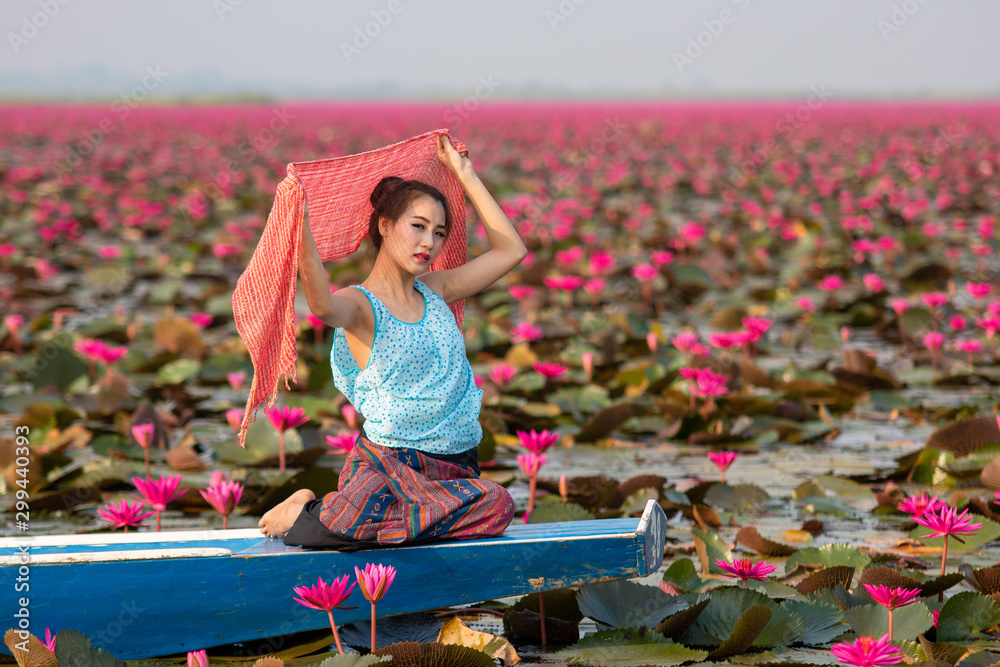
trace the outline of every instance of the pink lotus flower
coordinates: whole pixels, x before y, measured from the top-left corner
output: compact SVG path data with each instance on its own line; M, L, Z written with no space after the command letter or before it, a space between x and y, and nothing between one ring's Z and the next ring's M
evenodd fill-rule
M647 345L652 353L656 352L658 348L659 339L659 335L654 331L650 331L646 336Z
M818 284L819 288L825 291L835 291L841 289L844 285L844 280L838 275L832 274L824 277Z
M227 529L228 516L239 503L244 489L243 485L237 482L226 479L225 474L221 471L215 471L211 477L208 487L204 490L198 490L204 499L219 513L223 516L223 530Z
M840 662L858 667L884 667L898 664L903 659L903 653L896 647L890 643L888 635L884 635L878 640L865 636L859 638L852 643L836 643L831 648L831 652Z
M109 346L101 344L103 345L98 353L100 361L109 366L117 361L127 353L128 349L124 346Z
M187 653L187 667L209 667L209 661L206 650L200 650L196 651L191 651Z
M939 308L948 302L948 295L941 292L930 292L921 294L920 298L927 307L933 309Z
M155 425L152 423L145 423L132 426L131 431L137 442L144 450L146 476L150 477L150 463L149 450L152 443L155 431Z
M980 283L970 282L966 284L966 292L975 299L978 300L982 299L988 296L991 290L991 285L988 283Z
M864 584L865 589L876 603L888 609L888 636L891 641L893 634L893 611L897 608L907 606L917 601L922 595L921 589L894 587L879 585Z
M243 409L239 408L233 408L226 411L225 416L226 414L227 423L235 430L239 430L243 419Z
M864 275L863 280L866 289L871 293L876 293L885 289L885 285L881 278L878 274L870 273Z
M156 515L156 531L160 532L160 512L165 511L168 503L185 494L186 490L176 491L181 479L181 475L176 475L162 476L155 481L148 478L144 479L137 477L131 480L145 500L153 509Z
M800 309L807 312L815 312L817 308L812 298L804 296L797 299L796 306Z
M932 610L933 620L933 627L937 628L938 626L939 617L940 613L940 610Z
M684 241L688 245L696 245L706 234L704 227L698 223L689 221L684 223L679 226L678 231Z
M937 350L941 348L945 340L944 334L937 332L929 332L924 335L923 340L924 345L929 349L933 350Z
M890 300L890 306L899 318L910 308L910 303L908 299L902 298L898 298Z
M565 250L555 250L555 258L558 263L568 267L573 265L583 257L583 249L579 246L574 246Z
M279 407L266 409L265 411L270 421L279 432L283 432L290 429L295 428L307 422L309 418L305 417L305 409L301 407L291 407L286 405Z
M511 342L515 344L528 341L534 341L542 338L542 329L530 322L522 322L511 328Z
M742 317L741 322L742 326L746 328L753 336L753 341L758 340L765 333L769 330L772 325L772 320L761 317Z
M106 259L106 260L118 258L123 253L120 245L100 245L97 250L97 255L102 259Z
M375 606L377 602L381 600L392 584L396 575L395 567L368 563L364 570L359 570L355 565L355 573L363 595L371 604L371 650L377 649L376 640L376 615Z
M326 435L326 441L331 450L327 453L336 454L348 454L354 447L359 434L358 430L352 433L340 434L335 436L331 435Z
M189 319L194 325L200 329L203 329L210 325L214 318L211 314L200 312L190 314Z
M935 511L940 507L947 507L946 502L937 498L937 496L929 496L925 493L922 493L918 496L912 496L899 503L898 509L904 512L909 513L915 516L920 516L929 511Z
M84 339L74 343L74 349L91 361L99 361L101 358L101 351L105 345L101 341L92 339Z
M766 575L775 571L776 567L768 565L765 561L754 563L748 559L734 559L731 563L721 559L716 559L714 564L728 573L722 575L731 578L738 578L742 580L743 588L746 588L746 583L748 579L767 581Z
M674 346L681 352L689 352L691 348L694 344L698 343L699 339L697 334L693 332L680 332L671 341Z
M46 647L51 653L55 654L55 635L52 634L50 628L46 627L45 632L45 639L43 643Z
M659 274L659 270L650 264L643 263L634 267L631 272L632 275L641 282L648 283L655 279Z
M591 274L602 275L609 273L614 268L616 261L614 254L605 250L599 250L590 254L589 265Z
M535 293L536 288L528 285L512 285L508 290L512 297L519 302L523 301L531 296Z
M722 451L718 452L710 452L706 455L720 470L722 478L722 483L725 484L725 473L728 468L739 456L737 452L729 451Z
M537 362L533 364L534 370L549 380L555 379L567 372L567 368L555 363L545 361L547 362Z
M513 378L517 371L517 368L508 364L496 364L490 369L489 377L493 382L502 387L506 385Z
M932 530L932 533L922 537L927 538L944 537L941 571L941 576L944 576L947 554L948 540L950 536L964 544L959 535L971 535L982 526L982 523L971 523L967 517L969 510L965 509L960 515L956 509L952 509L940 504L937 508L928 510L923 514L912 518L915 522Z
M126 533L129 526L139 526L143 520L154 514L152 511L141 513L142 508L144 504L142 500L136 500L132 502L127 502L126 499L121 499L120 504L116 505L113 501L106 504L104 508L97 510L97 514L104 520L112 524L113 528L124 527Z
M339 653L343 653L341 642L333 619L332 610L336 609L340 610L355 609L357 607L347 607L341 606L357 584L352 582L348 587L349 575L345 574L328 584L319 576L317 585L310 587L306 586L292 587L298 597L294 598L295 601L307 607L327 612L337 648Z
M592 296L596 296L601 294L605 287L605 281L600 278L592 278L585 281L583 285L583 288L586 293Z
M725 384L730 379L730 375L718 374L706 368L699 373L695 379L695 384L689 389L692 395L702 398L706 398L723 395L729 391Z
M959 331L965 329L967 325L966 319L961 315L956 314L948 319L948 324L950 328L954 331Z
M651 252L651 261L654 266L658 267L666 265L672 262L675 258L674 253L664 250L655 250Z
M709 334L708 344L721 349L727 349L738 344L735 334L731 332L717 332Z
M581 364L585 372L588 382L592 378L594 353L589 351L585 351L581 353Z
M343 415L349 427L356 430L358 426L357 421L357 415L358 413L354 406L346 402L341 409Z
M518 454L516 458L519 465L522 470L529 479L529 480L536 477L540 469L546 463L547 457L545 453L537 454L533 452Z
M543 453L559 440L560 436L556 433L550 433L547 429L537 433L533 428L530 432L525 432L517 429L516 434L520 440L520 444L532 452L538 454Z
M300 426L308 421L304 408L298 407L291 407L286 405L279 408L269 408L265 409L265 413L275 428L279 433L279 468L282 473L286 470L285 460L285 434L287 430Z
M227 379L234 391L238 391L246 378L246 373L241 371L233 372L227 373Z

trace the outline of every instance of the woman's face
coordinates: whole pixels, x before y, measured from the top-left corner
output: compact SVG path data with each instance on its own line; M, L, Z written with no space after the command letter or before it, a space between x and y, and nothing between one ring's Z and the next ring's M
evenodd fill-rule
M403 267L411 268L417 274L426 272L441 250L446 237L444 208L437 200L429 196L423 195L413 201L409 207L391 228L385 219L379 222L383 238L382 251L389 251L390 257ZM426 254L426 262L417 256Z

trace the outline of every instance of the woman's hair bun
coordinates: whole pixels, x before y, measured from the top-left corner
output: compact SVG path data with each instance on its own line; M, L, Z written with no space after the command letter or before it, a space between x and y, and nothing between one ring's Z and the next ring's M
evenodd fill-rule
M374 189L370 197L370 200L373 207L377 207L378 202L387 191L398 184L404 182L404 179L397 176L388 176L381 179Z

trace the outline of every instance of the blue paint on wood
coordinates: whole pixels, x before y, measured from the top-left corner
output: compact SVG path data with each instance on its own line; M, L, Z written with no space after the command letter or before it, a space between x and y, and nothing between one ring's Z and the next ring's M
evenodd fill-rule
M280 650L287 634L327 627L327 615L294 602L292 586L314 585L319 576L328 581L372 562L394 565L398 572L394 585L378 607L380 617L620 578L644 577L662 563L666 519L661 509L652 501L641 519L622 519L511 526L502 537L350 553L288 547L273 538L216 540L203 538L169 543L150 532L148 541L100 547L100 551L221 546L232 549L234 555L193 558L160 558L136 560L30 565L30 593L14 593L17 565L0 566L0 608L17 609L19 596L30 597L31 630L38 636L47 626L56 631L68 628L83 632L95 644L125 659L154 657L241 641L255 645L271 637L280 638L265 650ZM371 610L356 588L349 602L359 609L334 612L338 624L368 619ZM99 549L79 546L33 548L30 554L75 553ZM16 549L2 546L0 556L13 554Z

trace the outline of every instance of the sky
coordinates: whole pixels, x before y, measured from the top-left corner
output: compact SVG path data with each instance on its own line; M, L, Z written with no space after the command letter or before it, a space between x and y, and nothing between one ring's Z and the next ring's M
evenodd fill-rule
M0 98L111 98L143 85L151 98L254 96L271 99L355 99L458 100L471 95L483 99L560 99L804 98L815 86L841 98L1000 99L1000 3L996 0L622 0L280 0L1 0Z

